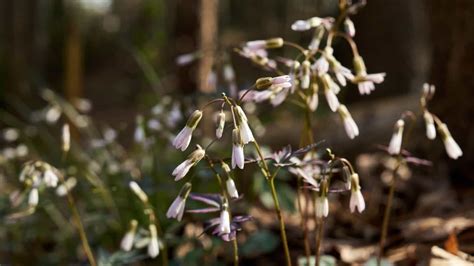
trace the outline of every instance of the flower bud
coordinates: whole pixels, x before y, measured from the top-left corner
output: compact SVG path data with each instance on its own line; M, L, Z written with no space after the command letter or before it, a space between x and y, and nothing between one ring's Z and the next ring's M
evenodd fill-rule
M271 86L289 88L287 87L291 87L291 77L288 75L281 75L283 76L271 77L265 77L257 79L256 84L256 88L259 89L265 89L270 87Z
M323 21L323 19L318 17L313 17L309 19L308 18L307 22L310 26L311 27L317 27L321 25Z
M39 201L39 193L38 188L32 188L29 194L28 199L28 205L31 207L36 207L38 205Z
M136 117L136 126L134 134L134 141L137 143L143 143L145 140L144 122L144 118L140 115Z
M159 248L159 244L158 240L157 229L155 224L151 224L149 225L150 237L150 241L148 244L148 255L152 258L154 258L158 256L160 251Z
M181 179L188 173L192 166L196 165L205 155L205 151L201 146L197 145L196 146L196 150L191 153L187 158L187 159L180 164L173 170L172 175L175 176L175 181L177 181Z
M242 139L239 129L234 129L232 133L233 138L233 142L232 155L231 159L232 163L231 164L234 170L236 166L243 170L244 166L244 159L243 144L244 146Z
M307 104L310 110L314 112L317 109L319 101L318 90L319 92L319 87L315 79L313 81L311 84L312 93L311 94L307 99Z
M234 180L229 176L226 181L226 189L228 193L231 198L238 198L239 196Z
M301 87L302 89L306 89L309 88L310 82L310 63L308 60L304 60L302 64L302 72L301 83Z
M265 77L257 79L256 84L256 88L259 89L265 89L271 86L272 85L271 78L272 77Z
M319 218L327 217L329 212L329 207L328 198L325 196L321 196L317 195L315 201L315 206L316 216Z
M126 233L122 239L121 243L120 247L121 245L122 250L126 251L130 251L132 249L138 223L136 220L131 220L130 222L129 229Z
M441 125L437 125L442 138L445 148L446 151L449 157L453 159L456 159L462 156L463 154L462 150L453 138L446 125L446 124L442 123Z
M310 29L311 27L310 23L308 21L302 20L297 20L291 25L291 29L294 31L305 31Z
M225 124L225 114L223 110L221 110L218 115L218 125L216 131L216 137L220 139L222 137Z
M265 47L266 48L270 49L273 48L278 48L282 47L284 42L282 38L274 38L266 40Z
M184 213L185 205L186 200L190 193L192 186L190 182L184 184L180 191L180 192L173 202L170 206L166 214L167 218L174 218L178 220L180 222L182 218Z
M395 125L393 134L388 148L388 152L392 155L397 155L400 153L401 149L402 142L402 138L404 127L404 120L400 119L399 119Z
M357 173L353 173L351 177L352 188L351 189L350 206L350 210L352 213L357 209L360 214L365 208L365 202L362 194L360 190L359 179L359 177Z
M324 28L323 26L320 26L316 27L313 37L308 47L313 52L318 50L322 39L324 35Z
M77 179L73 177L69 177L64 183L59 185L56 190L56 194L61 197L64 196L75 187L77 183Z
M189 128L195 129L199 123L202 117L202 111L200 110L195 110L191 115L188 120L186 124Z
M172 143L175 148L180 149L183 151L186 150L190 143L192 136L192 134L194 130L197 126L202 117L202 111L198 110L195 110L191 115L186 124L186 125L175 138Z
M435 86L433 85L427 84L429 83L424 83L423 86L423 97L426 98L430 98L434 95L435 91Z
M338 99L333 89L331 88L332 86L333 81L330 79L329 75L325 74L323 77L324 91L325 96L331 111L336 112L340 104Z
M340 106L339 104L338 112L343 122L345 129L346 132L350 139L354 139L355 137L359 135L359 130L357 125L353 119L346 106L341 104Z
M146 194L141 188L135 181L130 181L129 184L129 186L132 191L142 202L146 203L148 200L148 198Z
M62 130L62 148L63 152L67 153L70 149L70 137L71 139L70 133L70 129L68 124L64 124Z
M344 30L350 37L354 37L356 32L354 24L350 18L346 18L344 22Z
M231 171L231 170L228 164L224 162L221 163L222 169L227 173L225 174L230 175Z
M428 139L432 140L436 138L436 130L433 117L431 113L427 111L425 111L423 115L425 122L426 130L426 134Z
M219 224L219 232L222 234L229 234L231 231L230 219L230 215L226 204L221 212Z

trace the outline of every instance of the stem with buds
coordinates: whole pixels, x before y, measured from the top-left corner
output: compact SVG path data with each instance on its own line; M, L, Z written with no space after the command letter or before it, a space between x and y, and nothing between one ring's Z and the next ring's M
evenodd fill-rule
M225 198L228 203L229 199L227 191L225 188L225 184L223 182L222 178L215 168L215 166L213 162L209 156L205 155L206 160L211 170L214 174L218 182L221 191L221 195ZM238 266L239 262L238 250L238 246L237 237L236 237L232 240L233 244L233 254L234 266Z

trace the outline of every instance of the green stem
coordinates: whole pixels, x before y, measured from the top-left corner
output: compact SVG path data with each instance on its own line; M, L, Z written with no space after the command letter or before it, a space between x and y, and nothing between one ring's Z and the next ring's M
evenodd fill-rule
M316 237L316 254L315 261L316 259L315 265L318 266L319 266L320 262L320 249L323 238L324 230L324 218L320 218L322 219L319 219L317 236Z
M298 176L297 200L298 207L298 211L301 218L301 227L303 227L304 248L308 266L310 265L311 250L310 249L308 234L308 229L307 224L308 216L303 214L305 213L304 212L302 208L302 197L306 197L306 193L303 191L302 186L302 182L301 177ZM306 201L306 207L309 207L308 206L308 201Z
M263 172L268 183L270 187L273 200L277 217L279 221L281 239L283 244L285 255L286 261L286 265L290 266L292 265L290 253L287 240L285 225L282 215L280 206L274 182L278 169L277 169L273 175L270 175L270 172L268 166L262 153L259 144L254 140L254 144L263 166L264 171Z
M238 248L238 244L237 239L236 237L233 241L233 248L234 262L234 266L238 266L239 264Z
M67 196L68 204L69 204L73 217L74 222L78 230L82 245L85 253L91 266L96 266L96 262L88 241L83 224L81 220L81 218L76 206L75 201L71 193L66 188L67 192L66 194ZM60 174L61 181L64 185L64 176L63 178Z
M283 220L281 211L277 194L276 189L274 183L274 178L272 178L268 180L271 190L272 196L275 206L275 210L277 214L277 217L279 221L281 238L283 243L286 261L286 263L288 266L292 265L291 260L290 254L288 246L286 233L285 228L285 224Z
M383 251L387 235L388 228L388 224L390 219L390 213L392 205L395 188L396 181L398 168L400 167L400 159L399 159L397 164L393 171L392 179L391 181L389 193L386 206L385 208L382 228L380 241L379 244L379 249L377 257L377 265L380 266L383 255Z
M311 200L311 196L309 195L307 189L303 188L300 183L297 184L299 185L298 189L301 188L303 192L306 203L306 215L300 213L301 217L304 222L303 228L305 245L305 252L307 259L307 265L310 266L310 260L311 252L309 244L309 240L307 222L309 215L309 204ZM300 147L314 143L314 138L312 130L312 126L311 115L312 113L307 104L305 104L305 116L304 131L301 136L300 143ZM318 256L315 257L318 259Z
M90 247L84 227L78 210L73 196L69 190L66 185L66 194L67 200L73 216L74 223L78 231L84 251L86 255L91 266L97 266L94 256ZM64 165L66 162L67 156L67 152L62 153L62 161ZM61 173L59 176L61 184L65 185L65 178Z

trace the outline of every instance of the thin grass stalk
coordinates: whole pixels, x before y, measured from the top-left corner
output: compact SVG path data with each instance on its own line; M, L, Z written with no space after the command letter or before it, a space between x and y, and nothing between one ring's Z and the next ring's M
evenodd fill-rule
M281 239L283 244L286 262L286 265L290 266L292 265L290 253L287 240L285 225L282 215L278 197L276 190L275 183L274 185L274 180L279 169L275 171L273 175L270 175L270 172L268 166L262 153L259 145L255 140L254 144L256 148L259 157L263 166L263 171L262 171L265 175L266 180L270 187L275 209L279 222Z
M400 160L399 158L397 165L394 169L393 171L392 178L389 190L389 193L384 213L383 223L382 227L381 236L379 244L379 248L377 256L377 265L380 266L381 264L382 259L383 255L383 250L384 248L387 235L388 227L393 199L394 194L398 168L400 167Z

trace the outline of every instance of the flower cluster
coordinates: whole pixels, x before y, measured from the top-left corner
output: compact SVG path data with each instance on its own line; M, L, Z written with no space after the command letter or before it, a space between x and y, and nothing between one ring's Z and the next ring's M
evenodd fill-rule
M304 108L311 111L315 111L319 104L319 94L324 95L330 110L341 115L347 135L352 139L358 136L359 131L346 106L341 104L338 97L342 87L346 87L348 82L357 84L360 94L369 94L375 89L375 85L384 81L385 73L367 74L365 63L359 53L356 45L352 38L355 34L354 23L347 17L344 21L345 32L340 32L335 30L338 26L333 18L324 18L315 17L305 20L298 20L291 26L292 30L301 32L314 29L313 39L307 48L287 41L278 41L278 45L267 46L265 40L258 40L245 43L241 50L240 54L258 64L268 67L268 62L273 62L271 66L280 76L274 78L268 77L257 80L256 85L251 92L245 91L241 92L241 98L245 101L263 102L268 100L274 106L280 105L289 96L294 95ZM337 37L341 37L351 45L353 56L353 71L341 64L334 55L332 40ZM277 60L269 59L266 48L278 48L286 45L296 48L299 53L296 59L284 58ZM276 65L278 61L284 62L284 66L290 68L287 76ZM322 48L322 41L326 35L326 45ZM258 52L258 60L253 56Z
M61 174L59 170L47 163L42 161L30 161L25 164L20 174L19 178L20 182L24 183L27 187L29 189L28 204L30 207L34 208L38 205L39 201L39 190L45 187L48 188L57 188L61 191L63 190L62 186L58 187L58 183L59 183Z
M158 256L160 252L160 248L163 248L163 244L160 240L158 234L157 224L157 219L154 212L152 207L148 200L148 196L142 189L135 181L129 182L129 186L131 190L138 198L144 206L144 213L148 215L149 222L147 226L148 230L143 228L140 230L140 234L137 234L138 221L134 219L130 221L129 228L122 239L121 244L121 248L125 251L130 251L134 247L138 249L145 247L147 247L148 254L152 259Z
M289 171L303 180L306 185L305 187L316 192L315 203L315 208L316 216L320 218L327 217L329 213L329 207L328 194L344 192L350 190L351 192L349 207L350 211L354 213L356 209L361 214L365 208L365 202L361 191L361 187L359 183L359 176L354 170L353 166L347 159L335 157L328 149L331 159L328 161L321 160L319 155L312 151L307 152L302 159L295 157L289 159L293 164L290 166ZM341 188L337 187L338 180L342 180L345 185Z
M250 216L243 215L232 217L229 208L229 203L227 199L218 194L191 194L190 199L207 204L209 207L205 208L190 210L186 211L189 213L205 213L220 212L220 218L213 218L207 221L204 231L211 231L211 234L219 237L225 241L230 241L235 239L237 232L241 230L241 223L251 220ZM233 200L239 200L237 198Z
M437 135L437 131L440 135L445 147L446 152L450 158L457 159L463 155L462 150L453 138L446 124L441 121L439 117L432 113L428 108L428 102L433 98L435 91L434 85L425 84L423 86L423 91L420 100L422 115L425 124L426 132L426 137L430 140L434 140ZM404 119L409 116L404 114L396 123L394 129L388 148L388 152L392 155L399 155L401 151L403 135L405 123Z

